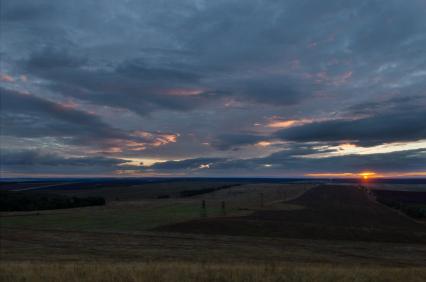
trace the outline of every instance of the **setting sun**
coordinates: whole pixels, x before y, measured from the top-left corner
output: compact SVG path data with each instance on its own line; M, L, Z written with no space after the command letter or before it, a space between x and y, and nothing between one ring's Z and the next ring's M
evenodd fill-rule
M375 172L362 172L358 174L360 175L358 176L362 177L363 180L367 180L377 175L376 174Z

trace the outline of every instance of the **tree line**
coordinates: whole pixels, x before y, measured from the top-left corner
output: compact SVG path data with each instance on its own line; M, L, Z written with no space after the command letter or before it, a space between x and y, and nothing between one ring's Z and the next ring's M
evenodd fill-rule
M59 195L47 193L21 192L8 191L0 191L0 211L27 211L42 210L61 209L81 207L105 205L105 199L101 197L72 197L63 195Z
M376 197L376 200L381 203L393 208L397 209L403 212L409 216L418 219L422 219L426 218L426 206L423 206L412 204L403 203L398 201L393 200L384 198L379 196L380 197Z

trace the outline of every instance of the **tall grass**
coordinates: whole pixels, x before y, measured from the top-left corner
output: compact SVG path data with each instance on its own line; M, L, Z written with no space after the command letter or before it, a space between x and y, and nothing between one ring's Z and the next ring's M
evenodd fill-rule
M164 281L175 282L229 281L234 282L245 281L243 282L260 281L268 282L277 281L313 281L324 282L339 281L343 282L350 281L356 282L371 281L379 282L384 281L426 281L426 268L403 268L360 266L306 265L285 264L273 265L238 264L225 264L173 262L131 263L42 263L24 262L3 262L0 266L0 281L6 282L15 281L49 282L54 281L72 282L89 281L110 281L131 282L135 281L148 282Z

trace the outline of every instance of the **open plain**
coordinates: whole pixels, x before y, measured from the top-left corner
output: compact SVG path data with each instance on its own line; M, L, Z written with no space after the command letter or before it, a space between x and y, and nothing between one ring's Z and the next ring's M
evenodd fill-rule
M51 193L76 196L102 196L107 199L106 205L80 208L1 213L1 254L2 280L7 281L72 281L91 280L120 281L119 276L125 281L239 281L260 281L258 277L266 276L264 281L312 281L314 273L324 272L324 281L398 281L399 274L409 277L407 281L419 281L426 277L426 227L423 221L411 218L397 210L376 202L369 191L360 185L347 185L304 183L254 183L193 180L195 181L170 181L165 183L119 184L83 188L82 184L70 186L63 183L17 192L22 193ZM26 189L40 186L25 184ZM12 190L23 189L13 184Z

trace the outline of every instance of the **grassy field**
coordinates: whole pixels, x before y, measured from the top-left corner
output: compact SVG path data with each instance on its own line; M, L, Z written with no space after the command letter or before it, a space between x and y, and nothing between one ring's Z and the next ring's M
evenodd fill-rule
M138 281L145 282L168 281L172 282L193 281L217 282L222 281L239 282L260 281L267 282L278 281L301 282L306 281L325 282L338 281L343 282L347 281L355 282L372 281L377 282L406 281L421 282L426 280L426 268L405 268L373 267L318 265L265 264L259 265L237 263L232 265L217 264L169 262L157 263L118 263L114 264L96 263L28 263L22 262L20 263L6 263L0 265L0 280L6 282L18 281L47 282L60 281L64 282L91 281L118 281L127 282Z
M162 184L150 184L142 189L135 187L126 189L124 195L130 200L109 200L105 206L31 212L0 212L0 223L3 228L58 229L62 230L87 231L125 232L149 230L156 227L186 221L204 216L202 209L202 201L206 200L206 217L234 216L246 214L255 208L259 208L261 204L259 198L261 192L265 202L274 205L273 201L277 199L281 201L291 199L305 192L311 186L305 185L279 185L275 184L263 185L244 185L231 188L189 198L156 199L157 196L166 193L172 194L173 184L167 187ZM87 196L98 195L103 191L92 189L76 192L66 191L66 194L74 194ZM187 189L201 189L207 187L212 187L212 183L199 186L193 185L181 186L185 184L178 183L175 188L180 191ZM128 194L132 189L136 198L144 196L145 198L135 200ZM109 187L108 193L117 196L121 188L117 188L114 194ZM224 200L226 205L225 210L220 206ZM217 182L216 186L224 185Z
M125 188L122 195L120 187L67 190L62 191L66 195L97 196L107 193L109 199L105 206L26 212L0 212L0 281L280 281L424 281L426 270L426 245L420 240L411 240L413 230L422 229L416 222L396 211L373 202L356 188L332 190L322 190L307 184L246 184L191 197L180 197L178 191L211 188L225 183L192 183L181 182L174 184L150 184ZM389 232L388 226L392 226L408 236L409 240L398 241L400 237L386 242L386 234L378 238L367 232L367 240L357 237L350 238L352 228L369 231L372 226ZM206 201L206 215L201 211L202 200ZM158 199L158 195L170 194L168 199ZM227 204L225 213L221 206L223 201ZM179 230L172 230L174 226L179 226ZM270 230L279 230L275 235ZM195 231L187 226L195 226Z

